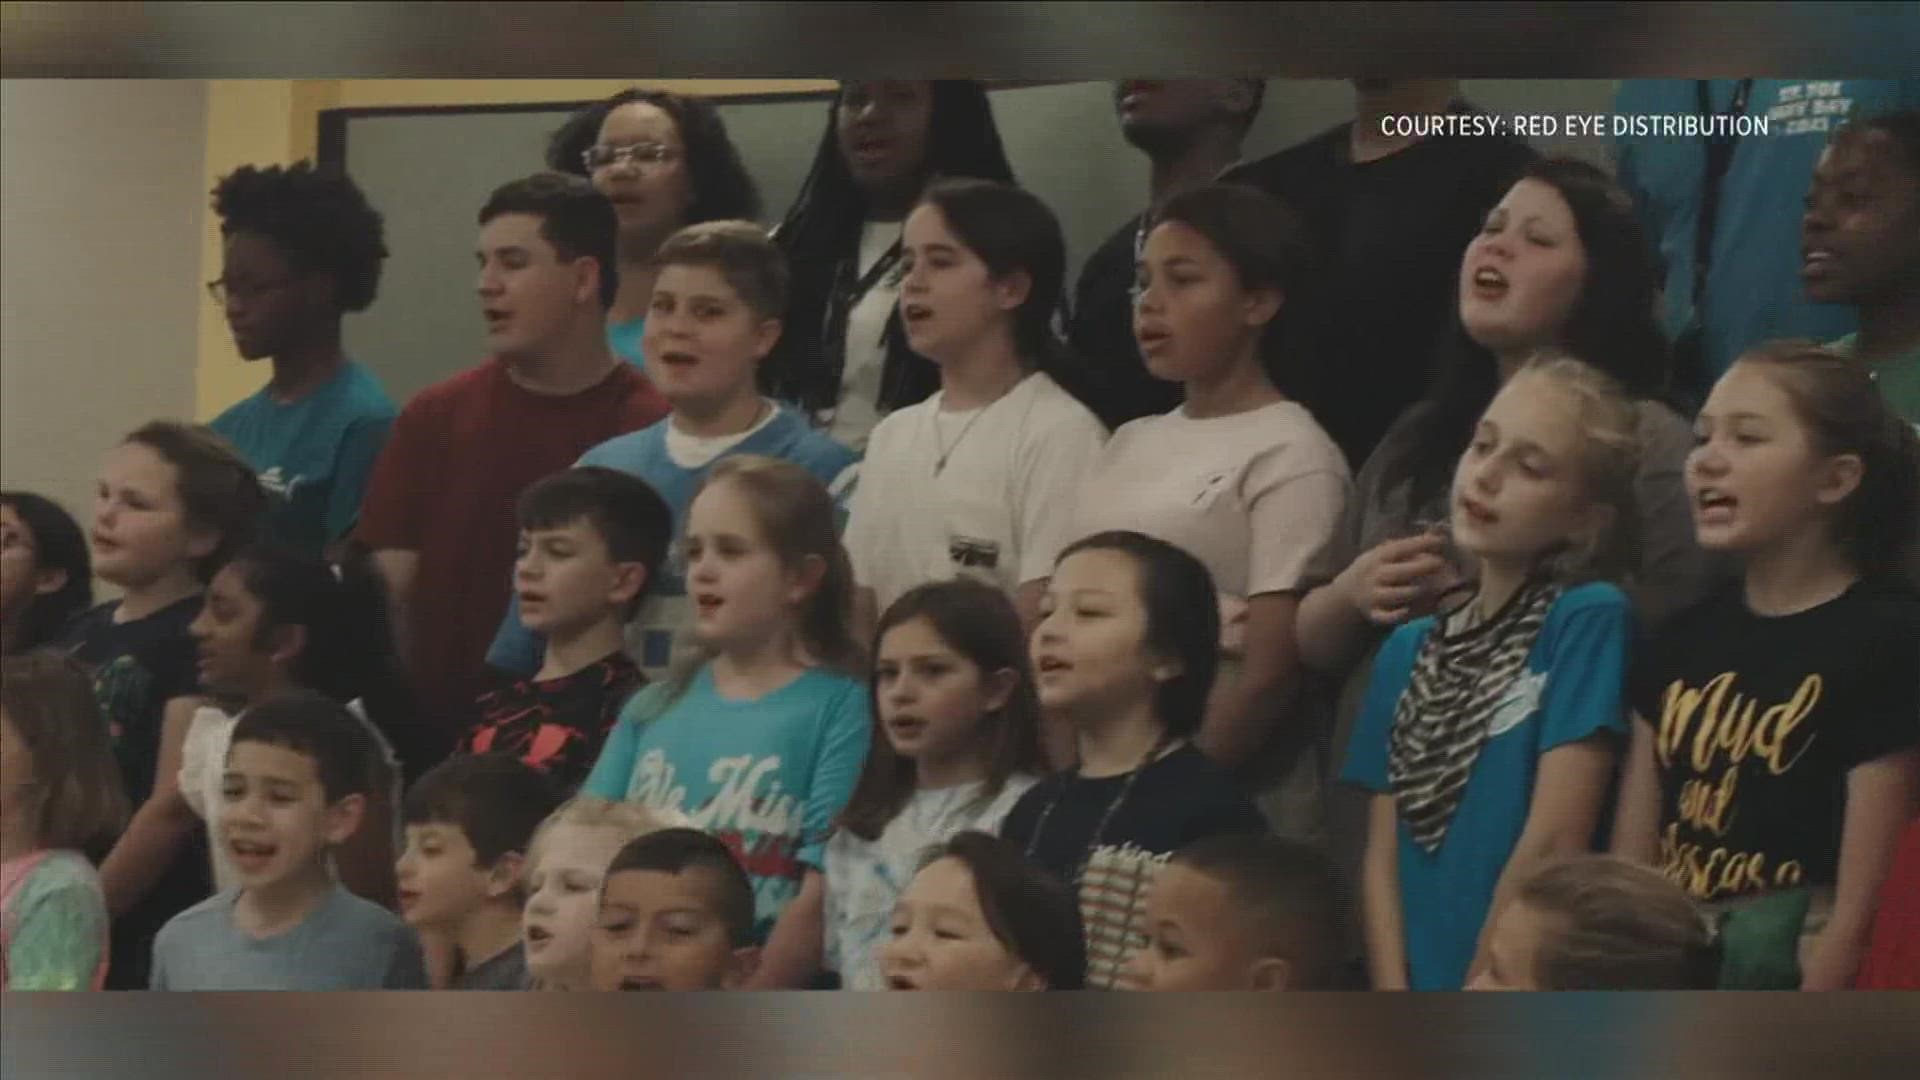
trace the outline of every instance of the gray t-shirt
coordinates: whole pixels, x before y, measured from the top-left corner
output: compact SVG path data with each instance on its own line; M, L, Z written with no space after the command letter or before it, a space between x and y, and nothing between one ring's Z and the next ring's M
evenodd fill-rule
M529 982L523 946L517 943L509 948L467 970L452 981L451 990L528 990Z
M427 989L428 985L422 951L415 933L394 914L334 884L318 907L299 925L270 937L258 938L240 929L232 917L240 889L225 890L170 919L156 938L150 984L152 990L202 991Z

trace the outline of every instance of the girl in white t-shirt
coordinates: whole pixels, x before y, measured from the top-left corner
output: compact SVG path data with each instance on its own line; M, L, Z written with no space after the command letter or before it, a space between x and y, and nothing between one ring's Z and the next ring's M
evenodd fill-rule
M1294 707L1300 671L1294 635L1295 610L1304 591L1328 577L1327 553L1350 490L1349 471L1340 450L1305 408L1285 397L1268 374L1286 310L1302 282L1305 254L1299 224L1281 203L1250 187L1211 185L1176 196L1156 216L1137 267L1134 326L1144 361L1153 376L1182 385L1185 403L1171 413L1134 420L1118 429L1081 492L1074 523L1075 537L1110 530L1138 531L1183 548L1206 565L1218 589L1222 615L1222 671L1195 742L1219 763L1269 781L1286 769L1279 801L1266 809L1277 831L1311 839L1318 830L1317 768L1311 735Z
M250 707L293 690L315 690L343 703L371 730L382 757L367 764L377 775L361 829L335 851L336 871L343 885L359 896L391 907L395 899L394 867L402 761L395 749L416 759L424 756L408 725L415 723L401 687L377 577L363 559L350 559L338 568L309 553L263 545L243 551L213 576L204 606L190 628L198 648L201 685L210 697L177 699L171 706L191 713L182 748L179 786L188 805L205 819L210 837L219 837L226 755L237 720ZM209 847L217 889L236 884L230 854L217 841ZM417 770L429 763L415 759L407 764Z
M1030 626L1054 559L1070 539L1072 501L1106 438L1100 421L1045 373L1065 353L1050 328L1064 278L1065 247L1058 221L1037 197L1007 184L950 179L932 186L905 222L900 310L911 346L938 366L942 388L926 401L889 414L872 433L845 537L860 590L861 625L915 585L962 576L979 578L1012 595L1024 624Z
M883 990L876 954L889 936L889 918L900 895L930 850L966 830L997 831L1002 817L1043 771L1038 738L1038 707L1019 618L1004 593L983 583L960 580L920 586L890 606L877 633L872 687L875 733L860 780L827 845L822 957L826 969L838 973L844 989Z

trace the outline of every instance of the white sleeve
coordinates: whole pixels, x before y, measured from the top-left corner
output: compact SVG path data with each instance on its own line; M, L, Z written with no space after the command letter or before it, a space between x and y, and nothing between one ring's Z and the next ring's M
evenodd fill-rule
M215 760L222 755L227 741L222 734L231 732L231 725L223 713L211 707L203 707L195 711L182 744L181 763L177 779L182 796L193 811L205 820L207 813L208 798L222 771L223 762Z
M1345 476L1328 468L1293 474L1278 458L1263 467L1275 470L1270 476L1249 476L1259 486L1249 507L1250 561L1247 580L1249 596L1308 589L1328 581L1338 568L1332 567L1334 545L1351 489Z
M1018 585L1049 577L1060 551L1075 539L1072 534L1079 492L1096 467L1107 439L1106 430L1090 412L1075 403L1072 408L1062 409L1051 423L1043 422L1020 451L1015 530L1019 548Z
M890 426L884 418L870 436L864 457L857 469L851 495L848 519L843 535L843 545L847 551L856 585L871 588L873 583L876 536L879 526L877 501L882 493L883 483L876 482L884 470L885 454L889 453Z

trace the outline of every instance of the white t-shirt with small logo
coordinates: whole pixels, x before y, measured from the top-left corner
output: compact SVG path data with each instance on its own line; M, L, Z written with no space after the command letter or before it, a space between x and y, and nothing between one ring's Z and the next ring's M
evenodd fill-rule
M1106 440L1106 429L1088 409L1044 373L1034 373L978 412L939 414L945 392L890 414L874 429L854 495L845 541L858 584L874 591L880 612L907 590L925 583L967 576L995 584L1010 594L1022 584L1050 576L1056 557L1071 539L1072 505Z

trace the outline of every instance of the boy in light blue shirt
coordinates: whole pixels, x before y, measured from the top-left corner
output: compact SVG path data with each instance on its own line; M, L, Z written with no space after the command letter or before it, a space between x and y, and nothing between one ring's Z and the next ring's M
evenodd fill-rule
M426 989L427 979L421 946L413 931L388 910L351 894L333 878L329 851L362 828L376 751L364 727L342 706L318 694L299 691L247 709L233 732L223 783L224 813L212 841L227 848L240 883L172 918L156 937L150 983L152 990L331 990Z
M713 464L729 456L751 454L795 462L821 481L834 494L843 526L857 458L852 451L812 428L804 417L761 396L756 383L758 366L779 338L788 278L783 256L757 225L720 221L690 226L666 240L655 257L659 270L646 337L650 376L672 405L670 416L645 429L612 439L588 451L577 464L608 467L646 480L670 507L675 537L681 533L693 495ZM650 681L666 676L677 636L689 620L684 561L676 543L628 632L629 651ZM521 623L516 602L509 610L487 654L488 665L516 676L532 675L541 665L543 642Z

